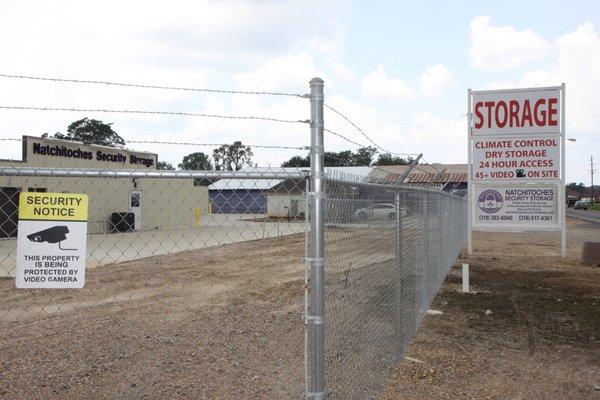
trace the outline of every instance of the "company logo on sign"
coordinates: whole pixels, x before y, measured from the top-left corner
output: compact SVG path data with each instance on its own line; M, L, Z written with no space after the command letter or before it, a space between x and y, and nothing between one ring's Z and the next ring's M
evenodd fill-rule
M497 212L501 209L503 204L503 200L502 196L498 191L494 190L486 190L481 193L478 199L479 207L482 211L488 214L493 214Z

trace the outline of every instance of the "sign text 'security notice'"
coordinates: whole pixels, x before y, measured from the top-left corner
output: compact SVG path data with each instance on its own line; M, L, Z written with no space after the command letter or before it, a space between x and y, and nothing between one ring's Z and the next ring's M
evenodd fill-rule
M85 281L86 243L88 206L88 196L83 194L21 192L19 199L19 218L18 225L16 287L21 288L83 288Z

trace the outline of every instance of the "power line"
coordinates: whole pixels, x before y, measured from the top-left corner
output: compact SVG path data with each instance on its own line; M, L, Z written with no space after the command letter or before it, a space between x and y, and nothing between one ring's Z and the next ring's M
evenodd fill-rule
M338 115L350 124L357 130L370 142L377 148L385 153L389 153L393 155L406 155L406 153L395 153L388 150L384 148L379 145L368 136L360 127L339 111L329 105L324 103L324 107L330 110Z
M31 80L87 84L92 84L114 86L152 89L173 90L182 91L205 92L210 93L235 94L252 95L286 96L293 97L307 98L307 95L292 93L279 92L261 91L251 91L229 90L183 87L142 84L128 83L108 81L71 79L50 77L45 77L22 75L4 74L0 74L0 77L9 78Z
M186 112L162 111L132 110L98 109L63 108L61 107L45 107L23 106L6 106L0 105L0 109L17 110L53 111L84 112L114 113L121 114L143 114L164 115L187 116L213 118L242 120L260 120L285 123L308 123L311 121L303 120L291 120L267 117L255 116L237 116L213 114Z

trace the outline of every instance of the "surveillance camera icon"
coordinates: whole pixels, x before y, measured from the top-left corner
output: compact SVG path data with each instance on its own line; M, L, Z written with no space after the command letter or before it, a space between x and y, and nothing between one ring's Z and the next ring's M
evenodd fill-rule
M66 235L70 232L67 226L55 226L50 228L27 235L27 237L30 241L38 243L48 242L49 243L58 243L58 247L62 250L78 250L76 249L69 249L61 247L61 242L67 239Z

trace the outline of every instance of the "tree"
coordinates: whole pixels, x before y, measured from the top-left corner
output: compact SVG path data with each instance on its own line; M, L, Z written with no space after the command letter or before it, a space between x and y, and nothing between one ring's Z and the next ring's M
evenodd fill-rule
M578 193L583 194L587 191L587 187L582 183L577 183L573 182L566 185L568 189L570 189Z
M285 167L310 167L310 156L303 157L298 155L292 157L287 161L286 161L280 166Z
M216 170L231 171L238 171L245 166L252 166L252 159L253 153L250 146L244 146L241 141L236 141L230 145L226 144L221 146L218 148L213 150L213 157Z
M159 161L157 164L157 170L175 170L175 169L172 164L164 161Z
M359 149L355 152L348 150L337 152L324 152L324 165L327 167L337 167L360 166L370 166L377 151L373 146ZM310 156L303 157L297 155L284 162L281 167L310 167Z
M125 143L124 139L115 132L112 128L112 124L93 119L84 118L70 124L67 129L67 135L57 132L53 137L66 140L79 141L86 143L114 147L123 147Z
M361 148L356 151L353 156L353 166L368 166L372 164L373 158L377 152L376 148L369 146L370 147Z
M406 158L406 159L398 156L394 156L389 153L384 153L379 155L375 163L373 163L374 166L395 165L408 165L414 161L411 157Z
M212 170L213 166L209 156L201 152L197 152L186 155L181 162L178 166L180 170Z

